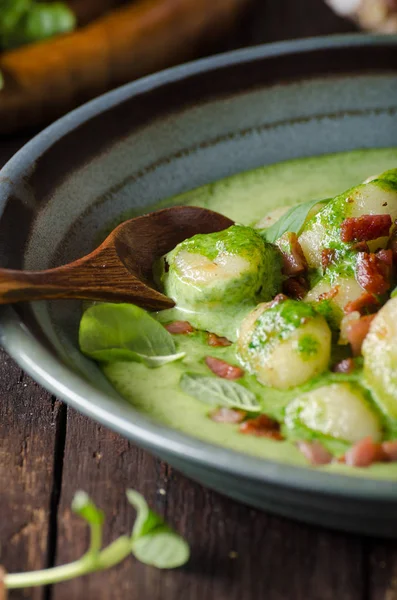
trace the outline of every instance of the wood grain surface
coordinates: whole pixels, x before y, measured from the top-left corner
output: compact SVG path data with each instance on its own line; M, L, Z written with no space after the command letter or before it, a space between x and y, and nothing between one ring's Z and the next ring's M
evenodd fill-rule
M89 492L106 513L106 541L130 530L134 517L133 509L125 501L125 488L133 487L144 493L148 500L192 545L192 559L189 565L177 571L163 572L146 567L131 558L114 570L62 584L47 590L23 590L10 595L11 599L56 600L120 600L329 600L397 600L397 543L344 534L308 526L251 509L205 489L187 479L117 435L67 408L23 374L10 358L0 353L0 544L0 559L9 571L25 570L72 560L84 552L87 543L86 528L70 512L70 502L77 488ZM224 42L221 49L284 38L347 31L351 26L337 18L318 0L259 0L234 37ZM9 138L0 145L0 163L4 162L24 140L20 138Z

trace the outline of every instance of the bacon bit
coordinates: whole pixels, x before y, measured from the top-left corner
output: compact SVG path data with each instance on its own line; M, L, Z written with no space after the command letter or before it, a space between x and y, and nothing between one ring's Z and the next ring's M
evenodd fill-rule
M341 239L343 242L362 241L368 241L377 239L381 237L388 236L392 225L392 220L390 215L386 214L380 215L363 215L359 217L346 218L341 225Z
M397 440L393 440L395 441L386 441L382 443L382 449L389 462L396 462L397 460Z
M165 324L165 328L169 333L174 334L187 334L192 333L195 331L191 324L189 322L185 321L175 321L166 325Z
M333 457L331 453L318 441L311 442L305 441L297 441L297 446L300 451L305 457L312 465L323 465L328 464L332 461Z
M364 241L363 241L355 243L352 247L352 249L358 252L364 252L369 253L370 251L368 244Z
M382 445L374 442L370 436L361 440L352 446L345 454L345 463L350 466L361 467L367 467L376 462L383 462L387 458Z
M375 317L375 315L367 315L360 318L349 323L346 328L346 336L352 348L353 355L358 357L361 353L361 350L364 340L367 335L372 321Z
M296 233L292 232L287 232L278 240L277 244L281 252L283 260L283 274L287 276L295 276L303 273L307 271L308 265Z
M393 265L393 253L391 249L380 249L376 254L377 258L382 262L387 265L391 268Z
M319 295L318 300L319 301L326 300L330 300L337 296L339 292L340 287L341 286L337 285L331 288L328 292L325 292Z
M214 357L207 356L205 359L205 362L212 372L220 377L225 379L232 380L238 379L244 376L244 370L236 366L234 366L224 361Z
M333 366L332 371L336 373L340 373L349 374L353 372L355 368L355 366L354 362L352 358L348 358L341 361Z
M224 337L220 337L213 333L208 333L208 345L214 347L226 347L232 345L232 342L228 340L228 339Z
M266 415L262 414L255 418L249 419L240 425L239 431L243 434L252 435L259 437L266 437L277 440L281 441L283 437L279 430L280 426L278 422L272 419Z
M322 250L321 260L323 269L325 270L335 261L336 255L336 250L327 248Z
M343 311L347 314L358 311L361 315L365 309L369 309L379 305L380 303L378 299L375 295L365 292L357 299L346 304Z
M241 423L245 418L247 414L246 412L240 410L223 407L221 407L210 413L210 418L214 421L219 423L223 423L236 424Z
M287 296L292 298L301 300L305 297L308 290L308 286L307 282L304 277L299 277L297 278L290 278L286 280L283 284L283 290Z
M276 306L285 301L289 298L285 295L281 293L277 295L276 295L270 304L270 307L272 307Z
M369 293L381 295L387 291L390 287L391 268L389 264L384 261L382 255L380 259L376 254L359 253L357 260L356 278L358 283Z

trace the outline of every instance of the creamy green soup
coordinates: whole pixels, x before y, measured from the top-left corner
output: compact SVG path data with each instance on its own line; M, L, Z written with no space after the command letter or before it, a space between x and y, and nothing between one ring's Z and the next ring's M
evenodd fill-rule
M183 359L152 369L139 362L110 362L103 365L104 373L121 395L128 399L135 408L165 425L206 441L259 457L303 466L309 463L296 447L294 436L287 434L286 441L276 441L262 437L243 435L239 432L239 426L214 422L208 416L209 406L184 393L179 385L182 373L191 372L209 374L203 358L210 355L236 364L235 346L209 348L206 333L197 330L194 334L174 336L178 352L186 352ZM157 207L184 204L205 207L223 214L243 225L253 226L273 209L315 199L334 197L371 176L396 167L397 163L397 148L365 150L301 159L264 167L228 178L164 201ZM282 421L285 408L297 395L296 389L286 391L265 387L258 382L255 376L246 373L239 383L255 393L261 402L263 413ZM366 469L353 468L342 464L333 463L320 468L330 472L339 472L351 475L381 478L397 478L397 464L376 464ZM329 439L323 442L337 455L343 453L347 447L345 443ZM182 317L177 311L157 315L160 320L167 321Z

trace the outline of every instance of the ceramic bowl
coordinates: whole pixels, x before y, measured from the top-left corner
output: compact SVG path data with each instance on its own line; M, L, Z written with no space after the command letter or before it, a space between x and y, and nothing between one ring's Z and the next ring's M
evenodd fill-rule
M14 268L43 269L73 260L91 250L96 244L99 232L129 210L143 211L161 199L244 170L292 158L360 148L383 147L397 145L397 38L360 35L282 43L237 51L171 69L133 83L101 97L61 119L27 144L3 169L0 176L0 265ZM161 426L135 410L113 390L94 363L84 358L77 350L78 304L61 300L0 309L0 333L2 345L33 378L75 408L114 429L201 483L253 506L317 524L380 535L397 535L397 482L327 474L318 470L261 460L212 445Z

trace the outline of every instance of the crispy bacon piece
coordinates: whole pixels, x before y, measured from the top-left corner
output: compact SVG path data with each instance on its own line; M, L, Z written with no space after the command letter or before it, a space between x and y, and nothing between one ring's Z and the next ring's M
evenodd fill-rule
M386 214L380 215L363 215L359 217L351 217L344 220L341 225L341 240L344 242L350 242L357 241L357 242L374 240L389 235L390 229L392 225L392 220L390 215Z
M349 374L353 372L355 368L354 360L352 358L348 358L341 361L333 366L332 371L336 373L340 373Z
M307 441L297 441L297 446L300 451L312 465L323 465L328 464L332 461L333 457L331 453L318 441L311 442Z
M232 343L228 339L224 337L220 337L213 333L208 333L208 337L207 342L208 340L208 345L214 347L226 347L232 345Z
M282 302L288 300L288 297L285 295L281 293L277 295L276 295L270 304L270 307L272 307L276 306Z
M210 413L210 417L213 421L221 423L237 424L243 421L247 414L246 412L239 410L225 407L221 407Z
M302 300L305 296L308 290L308 283L304 277L299 277L295 278L290 278L286 280L283 284L283 292L288 296L294 299Z
M368 293L382 295L390 288L391 268L388 262L385 262L384 255L379 256L373 253L359 253L357 260L356 277L357 281ZM387 251L391 253L391 250Z
M319 301L326 300L330 300L334 298L339 292L340 287L339 285L335 285L327 292L325 292L319 295L318 299Z
M397 460L397 440L392 440L394 441L386 441L382 443L382 449L389 462L396 462Z
M307 271L308 265L305 257L299 242L297 234L293 232L286 232L280 239L277 244L279 247L282 254L283 262L283 274L289 277L302 274Z
M393 265L393 253L391 249L382 249L376 252L377 259L387 265L391 268Z
M367 242L363 241L355 243L352 247L352 249L357 251L358 252L370 252L369 246L368 246Z
M365 338L368 333L371 323L375 316L376 315L366 315L356 320L352 321L347 325L346 330L346 336L352 348L353 355L358 357L361 353L361 350L363 342Z
M376 462L382 462L388 459L383 449L383 444L375 443L370 436L361 440L352 446L345 454L345 463L350 466L361 467L367 467Z
M278 422L263 414L255 418L249 419L240 425L239 431L244 434L253 435L259 437L267 437L276 440L280 441L284 438L280 432L280 426Z
M230 380L234 380L243 377L244 371L240 368L236 366L230 364L220 359L213 357L208 356L204 359L206 364L212 372L222 378Z
M193 333L194 329L190 323L186 321L175 321L165 325L165 328L169 333L174 334L186 334Z
M322 264L323 270L325 270L335 261L336 255L336 250L327 248L322 250L321 260Z
M358 311L361 315L365 310L378 306L380 303L378 298L373 294L365 292L358 298L346 304L343 311L347 314Z

